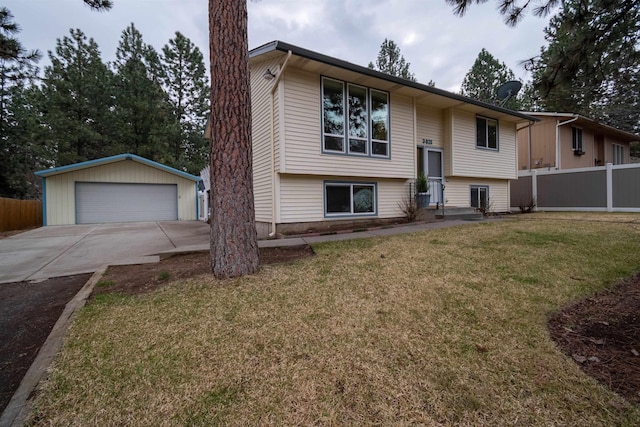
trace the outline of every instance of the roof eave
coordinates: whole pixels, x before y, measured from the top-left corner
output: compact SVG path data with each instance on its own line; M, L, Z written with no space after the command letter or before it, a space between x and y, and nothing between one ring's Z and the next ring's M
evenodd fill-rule
M104 158L96 159L69 165L52 168L34 172L35 175L44 178L70 172L121 161L130 160L170 173L195 182L201 180L201 178L139 156L135 155L136 154L125 153Z
M280 41L276 40L253 49L249 53L249 57L252 58L274 51L288 52L291 51L294 55L369 76L396 84L402 85L469 104L478 106L482 108L498 112L532 122L537 122L541 120L526 114L487 103L470 98L441 89L393 76L365 67L319 53Z

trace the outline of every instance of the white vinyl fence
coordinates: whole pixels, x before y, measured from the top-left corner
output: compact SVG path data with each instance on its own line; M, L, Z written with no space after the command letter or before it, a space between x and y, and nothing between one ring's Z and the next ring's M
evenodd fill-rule
M537 210L558 211L596 211L619 212L640 212L640 164L613 165L608 163L607 166L566 170L542 170L520 171L518 180L511 181L511 204L513 210L517 210L521 207L529 205L531 201L535 201Z

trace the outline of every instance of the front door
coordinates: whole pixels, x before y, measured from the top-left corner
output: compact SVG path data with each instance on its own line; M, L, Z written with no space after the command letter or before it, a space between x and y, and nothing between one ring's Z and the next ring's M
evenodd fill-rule
M432 148L428 146L417 146L417 174L423 173L428 179L430 186L430 203L441 205L443 200L443 168L442 149Z

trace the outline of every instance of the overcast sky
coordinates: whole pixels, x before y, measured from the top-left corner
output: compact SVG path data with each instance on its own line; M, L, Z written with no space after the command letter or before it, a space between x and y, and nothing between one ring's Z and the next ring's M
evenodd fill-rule
M451 7L443 0L261 0L248 2L249 24L249 49L254 48L273 40L279 40L364 66L375 60L381 44L385 38L395 41L419 81L425 83L433 79L439 88L456 92L482 47L511 68L517 77L525 81L531 79L519 62L539 53L539 48L545 44L543 30L549 20L528 16L515 28L506 26L496 10L496 0L491 0L483 5L474 5L464 17L453 16ZM47 52L55 49L56 39L69 35L69 28L78 28L98 43L104 61L112 61L122 32L132 21L142 34L145 42L152 45L159 51L178 30L193 41L208 59L208 33L207 0L114 0L114 8L108 12L93 12L80 0L5 0L1 3L11 11L22 30L17 36L27 49L39 49L45 57L41 65L47 64Z

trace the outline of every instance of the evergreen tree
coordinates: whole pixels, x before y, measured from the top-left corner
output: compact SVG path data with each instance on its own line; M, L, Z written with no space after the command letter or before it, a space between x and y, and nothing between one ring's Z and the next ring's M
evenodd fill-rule
M13 21L13 16L9 10L3 7L0 11L0 166L0 196L17 198L34 197L33 175L34 159L29 150L32 142L28 139L29 133L27 127L29 116L26 111L30 105L26 93L28 85L37 74L36 64L40 57L39 51L27 51L16 37L20 27Z
M548 110L576 112L602 120L610 125L629 131L637 131L640 114L638 103L640 88L637 77L640 70L640 1L626 2L604 2L596 0L567 0L558 14L552 18L549 25L545 30L548 46L541 49L541 56L533 62L534 80L543 100L544 107ZM587 52L584 45L590 46Z
M57 40L55 53L48 52L52 65L45 67L42 89L43 93L43 118L50 135L49 139L56 152L55 166L66 165L116 154L119 149L112 144L112 137L115 132L112 127L113 91L113 74L102 61L97 44L93 39L88 39L80 29L70 29L70 35Z
M209 146L204 134L209 111L209 99L210 89L207 82L207 76L202 53L191 41L178 31L175 35L163 49L161 60L163 67L163 81L172 109L174 118L177 122L176 131L169 142L170 148L178 168L197 175L207 163L209 151Z
M393 40L385 39L381 45L379 53L375 64L370 62L368 66L370 68L397 77L412 81L416 81L414 74L409 71L410 62L408 64L400 51L400 49Z
M169 165L173 166L177 163L168 149L168 138L174 131L174 121L168 99L161 85L163 73L158 54L153 47L144 43L141 33L132 24L123 31L116 53L115 70L115 109L116 123L119 130L117 138L123 150Z
M570 111L601 119L611 125L625 130L634 131L640 118L640 113L637 107L638 89L636 78L640 69L640 0L533 0L497 0L499 10L509 25L516 25L526 11L532 7L535 15L544 16L559 6L557 14L553 16L545 32L549 46L542 48L540 56L529 61L534 77L534 89L538 96L539 106L550 111ZM483 3L487 0L445 0L455 6L455 13L463 15L472 3Z
M521 20L528 9L533 8L534 15L543 17L548 15L552 11L554 7L560 4L563 0L496 0L498 7L499 13L505 17L505 21L508 25L515 26ZM487 2L487 0L446 0L447 3L454 6L454 13L462 17L466 12L469 6L474 3L479 4Z
M465 96L489 103L498 104L502 101L497 96L498 89L502 84L515 79L514 73L504 62L500 63L496 58L483 48L480 52L472 67L465 76L461 88L461 94ZM505 105L508 108L515 109L519 109L519 103L516 97L512 97Z

